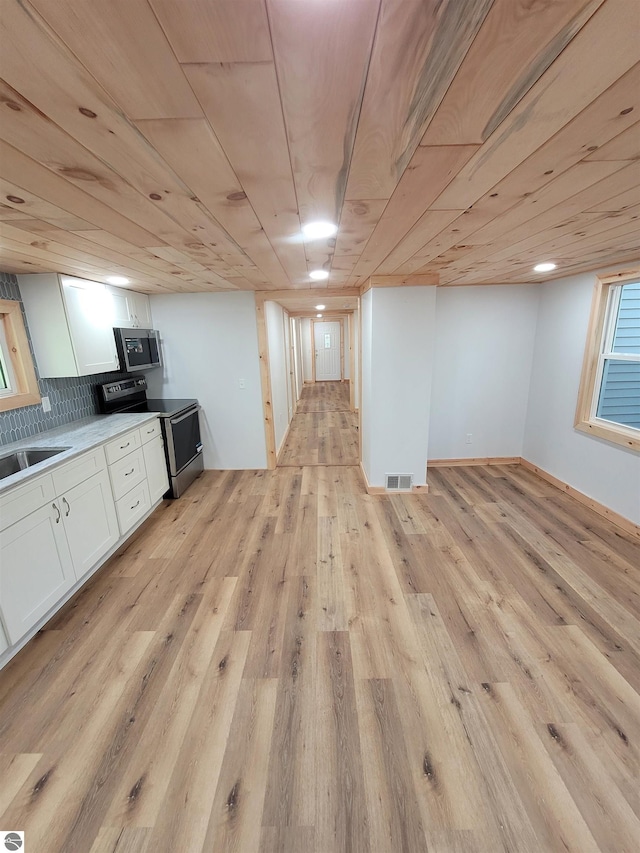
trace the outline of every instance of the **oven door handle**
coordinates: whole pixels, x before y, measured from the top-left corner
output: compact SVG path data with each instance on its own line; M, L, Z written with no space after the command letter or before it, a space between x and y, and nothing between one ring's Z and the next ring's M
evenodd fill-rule
M169 422L172 426L177 424L196 413L202 408L198 405L191 408L186 412L177 418L170 418Z

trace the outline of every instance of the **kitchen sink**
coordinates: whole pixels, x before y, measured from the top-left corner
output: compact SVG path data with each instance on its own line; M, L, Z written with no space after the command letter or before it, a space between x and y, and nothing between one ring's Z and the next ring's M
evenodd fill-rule
M70 447L59 447L57 448L28 448L0 457L0 479L5 478L65 451Z

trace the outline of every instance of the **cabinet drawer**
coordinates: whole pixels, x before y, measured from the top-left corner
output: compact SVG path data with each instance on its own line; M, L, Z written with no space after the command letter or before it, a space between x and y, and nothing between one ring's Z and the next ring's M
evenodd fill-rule
M105 447L107 461L109 466L137 448L141 446L140 432L139 429L135 429L106 444Z
M121 533L123 535L141 518L148 512L151 506L149 492L147 484L145 480L116 502L116 510Z
M70 489L83 482L106 468L106 461L103 447L99 447L86 453L74 460L54 470L52 474L56 495L60 495Z
M142 448L139 448L121 459L109 466L109 471L114 497L116 501L128 493L134 487L146 479L146 472Z
M12 490L0 498L0 530L3 530L33 512L47 503L52 502L55 496L55 491L52 476L48 474L28 480L25 484Z
M161 435L161 428L159 420L156 418L155 420L140 427L140 431L142 443L145 444L148 442Z

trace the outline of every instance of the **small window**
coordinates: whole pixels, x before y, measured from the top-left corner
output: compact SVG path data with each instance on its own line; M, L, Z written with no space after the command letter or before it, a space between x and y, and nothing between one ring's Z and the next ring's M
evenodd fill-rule
M19 302L8 300L0 300L0 411L6 411L38 403L41 399Z
M576 428L626 446L640 449L640 275L633 280L618 283L615 278L598 281L595 290L576 419Z

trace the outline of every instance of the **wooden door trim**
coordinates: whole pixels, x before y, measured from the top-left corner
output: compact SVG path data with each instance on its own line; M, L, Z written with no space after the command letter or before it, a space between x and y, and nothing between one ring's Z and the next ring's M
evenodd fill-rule
M270 369L267 333L264 306L265 298L256 292L255 298L259 356L264 424L267 470L275 469L277 461L273 415L272 392L270 376Z

